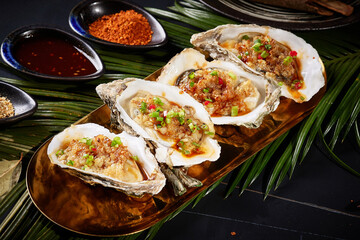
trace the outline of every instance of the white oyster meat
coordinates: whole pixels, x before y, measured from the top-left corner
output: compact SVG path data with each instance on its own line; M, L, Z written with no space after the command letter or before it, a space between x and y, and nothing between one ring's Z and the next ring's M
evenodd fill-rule
M140 196L145 193L154 194L158 194L165 185L166 179L161 171L155 158L143 138L131 136L125 132L118 134L111 133L108 129L93 123L84 124L74 125L55 135L48 146L47 153L51 162L73 175L78 177L88 183L93 184L99 184L122 191L130 195Z
M287 31L266 26L260 26L252 24L247 24L239 25L229 24L220 26L202 33L194 34L191 39L191 43L196 47L208 52L211 58L231 61L248 70L263 76L276 83L281 87L281 95L300 103L311 99L325 84L325 79L323 73L323 68L318 53L311 45L307 43L301 38L292 33Z
M232 61L219 60L207 61L202 53L194 49L189 48L184 50L175 56L166 64L157 80L157 82L179 87L183 91L190 95L205 107L215 125L232 125L245 126L249 128L256 128L260 126L264 117L276 109L279 103L280 88L263 77L245 70Z
M135 79L132 81L127 81L126 85L126 89L117 96L115 105L119 113L123 128L133 134L134 132L144 138L154 143L156 151L156 158L160 163L165 163L169 166L183 166L187 167L207 161L216 161L220 155L220 147L216 140L212 139L215 133L214 126L207 112L202 105L196 101L190 96L176 87L163 84L156 82Z

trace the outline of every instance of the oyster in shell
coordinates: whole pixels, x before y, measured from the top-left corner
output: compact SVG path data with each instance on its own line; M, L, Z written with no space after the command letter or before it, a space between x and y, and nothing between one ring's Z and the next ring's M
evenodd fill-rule
M121 92L116 98L115 106L118 112L120 121L119 122L123 129L133 134L137 134L146 139L151 141L155 146L156 156L157 162L166 163L169 167L178 166L191 166L208 160L213 161L217 160L220 155L220 147L216 140L212 139L215 132L213 124L210 119L209 115L200 103L194 100L193 98L176 87L155 82L136 79L129 81L125 78L126 89ZM106 85L101 85L96 88L98 92L105 92ZM122 84L119 80L117 83Z
M91 123L76 125L71 126L55 136L48 146L47 153L52 163L57 165L70 173L91 184L99 184L122 191L129 195L142 196L144 193L157 194L165 185L166 178L161 171L155 158L142 138L132 136L124 132L117 134L112 133L107 129L99 125Z
M219 125L227 124L236 125L242 125L251 128L256 128L260 126L264 117L265 116L276 109L279 103L280 89L261 76L246 71L233 62L220 60L207 61L204 55L198 51L190 48L184 50L171 59L163 69L157 81L165 84L178 86L182 90L188 93L204 106L209 113L214 124Z
M232 61L247 69L263 76L281 86L282 96L292 99L299 103L310 100L325 84L322 68L318 53L312 46L308 44L301 38L287 31L266 26L251 25L237 25L230 24L217 27L211 30L193 35L190 42L195 46L209 53L212 58Z

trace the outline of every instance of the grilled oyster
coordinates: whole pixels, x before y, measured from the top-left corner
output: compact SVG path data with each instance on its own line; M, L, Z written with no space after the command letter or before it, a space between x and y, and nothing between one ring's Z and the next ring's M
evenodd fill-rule
M207 61L202 53L190 48L184 50L171 59L164 68L157 80L159 82L180 87L183 91L188 93L204 106L209 113L213 122L219 125L223 124L242 125L251 128L256 128L260 126L265 115L275 110L279 103L280 89L262 77L243 70L233 62L220 60Z
M164 187L166 179L160 170L157 162L142 138L135 137L123 132L120 134L111 133L105 128L97 124L89 123L88 124L76 125L71 126L55 136L48 146L47 153L52 163L57 165L70 173L91 184L99 184L125 192L126 194L138 196L145 193L156 194Z
M208 52L212 58L232 61L238 64L238 65L263 76L281 86L282 96L292 99L299 103L310 100L324 85L325 81L322 72L322 66L317 51L303 40L290 32L265 26L251 25L236 25L230 24L223 25L202 33L194 34L191 39L191 44Z
M214 132L214 127L207 112L202 106L186 93L182 92L179 88L155 82L136 79L129 81L125 78L127 88L117 96L115 105L121 119L120 123L126 131L137 134L144 138L149 140L156 145L156 159L160 162L164 162L171 167L176 166L191 166L207 160L214 161L218 159L220 155L220 147L216 140L212 139ZM97 89L98 92L104 86L100 86Z
M139 135L155 144L156 158L160 163L165 163L172 168L174 166L191 166L207 160L214 161L218 159L220 155L220 147L216 141L212 139L215 132L214 127L207 112L202 106L186 93L181 92L179 88L159 83L137 79L126 79L122 80L117 80L111 83L99 85L96 90L101 98L114 98L108 88L114 88L118 89L115 105L113 112L122 128L131 134Z

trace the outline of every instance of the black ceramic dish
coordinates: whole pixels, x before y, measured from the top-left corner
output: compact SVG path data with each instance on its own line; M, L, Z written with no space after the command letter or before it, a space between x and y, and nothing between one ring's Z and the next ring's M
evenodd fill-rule
M10 124L14 123L30 116L36 111L37 107L37 102L28 94L22 90L8 83L1 81L0 82L0 97L6 97L11 102L13 106L15 111L15 115L11 117L4 118L0 118L0 127Z
M36 78L49 80L64 81L64 82L68 81L72 82L77 81L87 81L95 79L99 77L103 74L105 70L104 65L100 58L94 49L87 43L78 37L75 36L60 29L56 28L38 25L33 25L20 28L9 34L4 40L1 46L1 55L4 61L13 68L23 73L31 76ZM14 51L17 45L22 43L26 39L34 37L40 37L42 36L50 36L56 38L61 39L69 43L85 55L85 56L92 64L96 68L95 72L87 75L79 76L72 76L68 77L62 76L50 75L41 73L31 70L19 63L14 56Z
M343 16L336 13L331 16L324 16L280 7L272 6L260 3L244 0L199 0L214 11L241 22L250 23L261 25L265 25L290 30L299 30L303 31L312 30L321 30L341 27L360 21L360 2L357 0L349 0L344 2L351 5L354 7L354 12L349 16Z
M125 50L137 51L148 50L159 47L164 46L167 42L167 35L164 29L158 21L148 12L139 6L135 5L135 4L120 0L86 0L81 2L73 8L69 16L69 23L71 28L79 35L100 45L100 46L115 47L118 49ZM132 9L141 14L148 20L153 32L152 39L150 43L146 45L126 45L122 44L114 43L97 38L91 35L88 31L88 26L96 20L101 17L105 15L109 15L117 13L121 11L131 10Z

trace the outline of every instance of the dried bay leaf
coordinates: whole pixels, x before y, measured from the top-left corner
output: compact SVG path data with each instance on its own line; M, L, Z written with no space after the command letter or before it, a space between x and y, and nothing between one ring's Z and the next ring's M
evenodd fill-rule
M12 160L10 161L6 160L0 161L0 200L2 200L11 189L15 186L18 181L20 177L21 171L21 163L22 157L18 160Z

